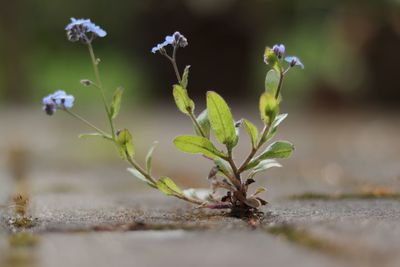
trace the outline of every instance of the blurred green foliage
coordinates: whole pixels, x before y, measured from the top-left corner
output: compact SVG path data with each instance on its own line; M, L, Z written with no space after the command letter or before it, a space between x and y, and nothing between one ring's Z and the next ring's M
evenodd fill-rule
M100 94L94 94L95 87L86 87L80 84L80 79L87 79L95 81L93 71L88 52L84 45L79 45L79 48L75 47L72 49L77 51L64 51L57 53L41 53L34 56L30 62L31 75L30 80L33 87L38 98L55 90L55 86L60 89L66 90L75 95L79 103L93 103L93 97L100 99ZM99 66L103 76L103 83L107 90L106 92L110 100L115 89L120 86L126 89L124 93L128 99L136 99L146 96L146 90L136 90L139 88L145 88L143 85L143 76L138 68L122 55L120 53L104 50L99 50L96 55L102 60Z
M181 31L189 38L189 46L180 55L178 62L182 68L186 65L193 65L190 88L196 98L203 95L208 90L218 90L221 94L238 98L262 92L263 80L267 68L262 61L262 54L266 45L271 46L275 43L285 43L289 55L293 50L305 65L305 71L293 70L285 81L285 102L306 101L315 91L348 97L376 91L373 87L382 84L388 99L396 99L398 83L391 74L396 68L395 62L400 56L400 52L387 51L396 55L382 57L381 70L374 69L372 55L379 54L380 45L387 48L398 47L400 40L400 3L394 0L378 1L317 1L227 0L214 1L198 0L134 1L116 2L108 0L64 1L43 0L39 1L20 0L4 2L0 14L0 98L10 103L25 102L35 102L43 96L59 87L76 95L79 101L90 103L91 94L79 84L79 79L92 77L89 58L84 46L66 41L64 29L71 16L90 18L109 33L105 39L97 40L94 45L97 54L102 60L100 67L104 81L110 95L118 85L126 88L125 93L132 102L153 94L158 96L157 100L164 100L172 88L168 87L174 80L173 72L168 70L164 63L150 53L151 47L176 29Z

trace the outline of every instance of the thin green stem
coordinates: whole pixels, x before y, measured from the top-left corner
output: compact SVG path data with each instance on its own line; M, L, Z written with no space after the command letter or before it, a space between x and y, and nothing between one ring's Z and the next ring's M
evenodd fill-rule
M191 119L194 125L197 129L201 135L202 136L206 138L207 138L205 133L204 132L204 131L201 126L198 122L194 115L193 111L189 111L189 116Z
M178 46L174 46L173 52L172 61L171 61L177 78L179 82L180 84L181 82L181 76L178 69L176 61L176 53L178 48L176 47Z
M128 162L130 164L138 171L147 179L155 185L156 184L156 180L149 174L134 160L126 153L125 154L127 155L125 155Z
M147 179L153 184L156 185L156 179L154 178L149 174L134 160L126 153L125 152L126 159L130 165L136 169L138 171ZM187 197L183 195L173 195L176 197L183 200L196 204L200 205L203 204L203 201L202 201Z
M88 126L93 129L97 132L101 134L104 138L111 140L113 140L111 136L107 133L91 123L79 115L67 109L63 109L66 113L79 120Z
M241 165L238 170L239 175L240 174L244 171L248 164L252 159L256 153L262 146L265 142L270 128L270 122L268 125L264 127L262 134L255 148L253 147L250 153L243 163Z
M112 134L112 138L115 139L115 129L113 121L110 113L110 109L107 103L103 86L101 80L99 71L98 67L98 63L94 53L93 48L90 42L89 41L88 46L93 68L95 75L97 88L99 88L102 96L104 106L106 111Z
M239 191L241 188L241 182L240 173L239 173L236 165L233 159L232 152L232 151L228 146L228 156L225 158L231 167L234 175L234 177L228 177L230 180L236 187Z
M280 70L280 74L278 86L275 96L275 99L278 99L282 86L283 81L284 77L284 73L282 69Z
M253 147L250 153L243 163L241 165L238 170L238 173L241 174L246 168L248 164L253 158L254 156L257 152L263 145L266 141L267 138L266 138L269 132L272 122L269 122L264 128L260 138L255 148ZM284 73L281 69L280 74L279 81L277 90L275 95L275 99L278 99L282 86L284 77Z

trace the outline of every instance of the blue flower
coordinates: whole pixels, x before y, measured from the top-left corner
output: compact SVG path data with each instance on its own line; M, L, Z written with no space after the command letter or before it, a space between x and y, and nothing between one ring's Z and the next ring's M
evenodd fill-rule
M51 97L51 95L48 96L44 97L42 103L42 110L47 113L46 114L51 116L52 115L56 112L56 105Z
M92 32L93 33L99 37L105 37L107 35L106 31L105 31L101 28L93 23L89 21L89 22L85 24L88 30L88 32Z
M98 26L93 23L92 23L90 19L79 19L71 18L71 22L64 28L67 32L67 37L69 41L73 42L80 41L84 43L90 43L93 39L95 37L104 37L108 34L105 31ZM88 37L87 33L92 33L92 35Z
M281 59L283 56L285 52L285 46L282 44L277 44L275 45L274 45L272 49L278 58Z
M66 26L65 30L67 31L71 30L75 27L78 27L86 24L91 22L90 19L76 19L72 17L70 18L71 22Z
M188 41L187 40L183 35L178 32L175 32L174 34L170 36L166 36L164 42L161 43L152 48L151 52L154 53L158 52L163 53L165 53L165 47L169 45L172 45L174 48L179 47L185 47L188 45Z
M75 99L74 96L65 94L65 91L59 90L58 91L43 98L42 103L42 110L47 113L45 114L52 115L55 113L57 109L70 109L74 106L73 105Z
M290 65L290 67L299 66L303 69L304 69L304 65L300 60L298 57L294 56L289 56L285 58L285 61L289 63Z

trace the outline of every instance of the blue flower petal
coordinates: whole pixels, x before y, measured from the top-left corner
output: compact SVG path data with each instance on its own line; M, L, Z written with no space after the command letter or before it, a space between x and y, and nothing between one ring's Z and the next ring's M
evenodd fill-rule
M89 20L89 21L84 24L84 25L87 29L88 32L91 32L95 34L99 37L105 37L107 34L108 33L101 28L93 23Z
M285 59L286 63L287 61L291 66L291 67L295 66L299 66L300 68L304 69L304 65L300 60L298 57L294 56L287 56Z
M184 47L187 46L187 39L182 35L178 32L176 32L172 35L170 35L166 36L164 42L158 44L151 49L151 53L155 53L159 51L165 47L169 45L176 46Z
M86 33L90 32L94 34L99 37L104 37L108 34L104 30L95 24L89 19L76 19L72 17L70 22L65 28L65 30L72 36L68 38L72 41L78 41L76 40L86 41L86 43L89 38L86 35Z
M165 38L165 42L164 40L163 44L168 45L169 44L173 44L174 40L174 37L172 36L166 36Z
M43 98L42 103L43 106L42 109L44 111L49 115L53 115L57 109L70 109L74 106L73 105L75 99L74 96L65 94L67 93L64 92L66 91L58 90L56 92L47 96Z

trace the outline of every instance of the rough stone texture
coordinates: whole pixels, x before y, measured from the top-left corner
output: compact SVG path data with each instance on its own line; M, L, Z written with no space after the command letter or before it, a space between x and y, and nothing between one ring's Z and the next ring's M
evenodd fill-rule
M121 266L259 266L305 266L309 267L330 266L350 266L339 260L328 260L324 256L314 252L310 252L289 244L282 240L256 232L209 231L205 232L187 232L180 230L173 231L148 231L142 232L79 234L70 235L50 234L46 235L41 246L41 255L43 266L110 266L116 265Z
M282 127L278 137L293 141L297 148L293 158L283 161L284 168L275 169L257 178L257 182L267 187L266 199L270 202L262 225L253 231L248 223L238 219L222 217L220 213L202 211L156 192L133 178L125 171L126 165L118 160L115 150L101 140L78 140L75 136L87 129L59 113L52 121L30 110L15 110L9 113L0 113L0 120L9 127L1 128L0 151L0 200L4 204L20 188L15 178L18 173L29 185L28 192L31 197L30 214L38 219L31 232L40 236L40 242L33 252L41 266L205 266L348 266L400 266L400 229L399 225L400 202L393 200L377 200L287 201L288 195L310 191L330 193L360 191L367 187L381 186L388 191L398 191L400 187L400 144L397 139L400 128L398 116L388 117L375 112L349 115L305 114L289 117ZM138 150L137 155L140 162L153 139L161 141L154 155L155 173L171 176L183 187L207 186L206 176L211 164L200 157L182 155L169 143L176 134L192 132L190 123L176 112L163 109L144 118L138 116L121 118L121 124L133 129ZM290 242L286 238L268 233L263 227L290 225L329 245L327 249L311 248L300 242ZM14 251L7 244L6 226L3 219L0 234L0 251ZM248 153L249 146L241 144L235 156L239 161ZM237 114L246 114L252 109L237 110ZM249 114L248 118L256 118L256 114ZM33 121L35 126L32 134Z

